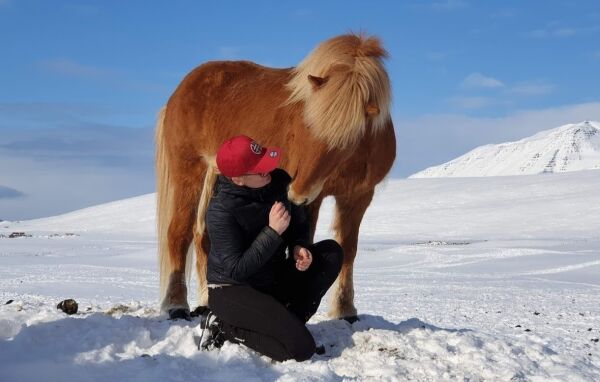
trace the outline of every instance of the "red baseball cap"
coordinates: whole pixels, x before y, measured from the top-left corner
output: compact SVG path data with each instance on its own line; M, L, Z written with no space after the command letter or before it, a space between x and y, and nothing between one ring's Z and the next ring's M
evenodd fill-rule
M270 147L266 148L262 147L250 137L244 135L240 135L229 139L222 144L218 150L216 160L218 168L222 175L229 177L240 176L251 173L268 173L275 169L278 165L281 158L281 149L276 147Z

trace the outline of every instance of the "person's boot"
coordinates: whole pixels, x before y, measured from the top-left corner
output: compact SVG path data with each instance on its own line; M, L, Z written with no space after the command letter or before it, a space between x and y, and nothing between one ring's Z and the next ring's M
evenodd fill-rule
M199 345L200 349L210 351L208 350L218 349L222 347L225 341L225 337L220 320L211 312L209 312L205 320L201 320L202 334Z

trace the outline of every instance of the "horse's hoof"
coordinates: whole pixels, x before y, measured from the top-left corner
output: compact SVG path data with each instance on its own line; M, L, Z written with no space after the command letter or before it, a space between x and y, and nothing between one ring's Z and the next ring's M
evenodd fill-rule
M206 314L210 311L208 307L204 306L198 306L197 308L193 310L190 314L191 317L198 317L208 315Z
M191 322L191 318L190 313L188 309L180 308L174 308L176 309L172 309L168 310L169 318L170 320L183 319Z
M358 321L359 321L359 317L356 315L352 316L344 317L342 319L346 320L348 323L352 324Z
M315 353L318 355L324 355L326 351L324 345L317 345L315 349Z

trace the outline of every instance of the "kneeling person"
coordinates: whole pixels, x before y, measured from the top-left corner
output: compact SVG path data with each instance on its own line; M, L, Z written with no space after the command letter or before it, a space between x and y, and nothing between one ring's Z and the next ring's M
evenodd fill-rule
M220 334L227 340L245 345L278 361L293 359L300 361L308 359L315 353L315 342L305 324L316 312L322 298L335 280L341 268L343 257L342 248L333 239L311 244L309 237L309 222L304 207L288 202L287 191L291 178L285 171L277 168L282 152L277 148L263 148L249 137L237 136L225 142L218 151L217 163L220 173L207 211L206 224L211 246L208 261L207 277L209 290L209 307L218 318ZM286 256L286 247L290 256Z

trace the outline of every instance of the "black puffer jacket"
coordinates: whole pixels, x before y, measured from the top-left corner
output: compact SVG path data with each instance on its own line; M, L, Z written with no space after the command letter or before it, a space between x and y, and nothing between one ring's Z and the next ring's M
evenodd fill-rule
M291 178L284 170L276 169L271 173L272 179L270 183L262 188L254 189L236 185L227 178L220 175L215 186L214 195L210 202L206 217L206 224L211 245L208 261L207 278L209 284L246 284L265 292L269 292L273 285L275 273L279 267L294 265L290 255L286 261L285 249L289 246L290 250L297 244L305 247L309 245L309 224L305 209L288 202L287 191ZM282 236L268 226L269 215L272 205L277 201L283 202L291 215L291 223Z

